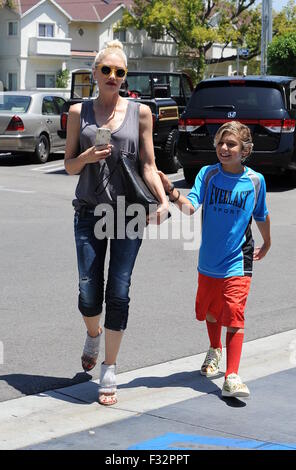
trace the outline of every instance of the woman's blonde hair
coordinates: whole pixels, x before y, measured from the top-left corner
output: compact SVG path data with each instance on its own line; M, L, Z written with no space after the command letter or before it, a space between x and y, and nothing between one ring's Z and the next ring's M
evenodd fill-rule
M95 58L93 65L93 69L95 68L97 64L101 62L104 56L110 54L116 54L121 58L123 59L126 68L127 66L127 59L126 55L123 50L123 45L120 41L116 39L111 41L107 43L105 47L99 51Z
M222 125L217 132L214 138L214 146L216 147L225 133L227 132L233 134L240 140L242 145L242 149L246 154L243 156L242 161L246 160L251 154L253 147L252 136L249 127L243 124L238 121L231 121Z

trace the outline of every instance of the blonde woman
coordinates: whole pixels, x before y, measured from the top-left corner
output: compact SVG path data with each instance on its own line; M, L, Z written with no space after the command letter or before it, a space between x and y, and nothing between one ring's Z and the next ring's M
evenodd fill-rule
M99 397L99 403L103 405L112 405L117 402L115 368L123 333L127 325L129 309L129 290L132 272L142 240L140 236L136 238L117 236L116 222L120 216L127 223L128 219L124 213L118 213L122 206L118 204L118 196L124 196L124 188L120 173L117 169L118 160L122 152L139 158L144 181L160 202L157 212L158 222L168 212L168 203L155 164L152 134L152 116L149 107L126 99L118 94L127 73L127 60L121 43L117 40L111 42L97 54L93 67L93 75L98 84L99 94L95 100L91 100L71 106L69 114L65 155L65 168L69 175L80 175L73 204L75 211L74 223L79 275L79 300L78 305L86 326L87 334L82 356L82 365L85 371L89 371L96 365L102 331L100 324L104 298L106 303L105 322L105 359L101 365ZM101 204L109 205L114 211L114 236L97 239L95 233L95 226L98 219L94 213L94 209ZM95 146L96 132L99 127L111 130L111 142L101 149ZM104 277L105 257L108 244L110 245L110 256L106 289L104 287Z
M270 221L265 201L266 189L263 176L244 165L245 159L250 156L253 147L251 134L248 127L235 120L221 126L216 135L214 141L219 164L203 167L197 176L193 187L187 197L180 195L163 173L159 172L166 190L170 195L170 200L186 213L192 214L202 205L202 241L199 253L198 273L198 288L196 298L196 316L199 321L206 321L210 345L200 372L207 377L213 377L219 373L219 365L222 357L221 326L227 327L226 341L227 365L222 393L223 397L248 397L250 392L246 384L244 384L238 374L244 334L244 312L251 281L253 260L261 260L271 247L270 230ZM252 216L256 222L263 239L262 247L254 249L251 227Z

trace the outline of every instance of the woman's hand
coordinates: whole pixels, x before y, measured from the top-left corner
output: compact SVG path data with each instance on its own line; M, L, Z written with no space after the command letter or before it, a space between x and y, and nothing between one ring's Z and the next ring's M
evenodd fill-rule
M172 184L168 177L162 172L158 170L157 172L161 179L164 189L166 193L170 193L169 192L172 187Z
M108 145L101 148L100 149L94 146L89 148L84 154L84 159L86 163L96 163L101 160L105 159L110 156L112 151L113 145L109 144Z

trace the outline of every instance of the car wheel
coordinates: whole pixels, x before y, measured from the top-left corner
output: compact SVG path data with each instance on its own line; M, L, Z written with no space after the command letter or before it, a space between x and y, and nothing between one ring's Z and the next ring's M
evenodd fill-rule
M178 133L177 129L173 129L169 134L166 142L164 147L163 162L163 166L166 172L170 173L174 173L178 171L181 166L177 156L177 149L176 142Z
M49 157L50 151L50 145L48 137L46 135L42 134L40 136L36 146L35 151L32 157L33 157L33 161L37 163L46 163Z
M183 168L184 177L187 183L191 185L193 185L195 181L196 176L198 172L198 169L194 168Z

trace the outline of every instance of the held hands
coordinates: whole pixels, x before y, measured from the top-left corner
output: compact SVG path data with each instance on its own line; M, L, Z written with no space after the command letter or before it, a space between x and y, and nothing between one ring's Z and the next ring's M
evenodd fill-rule
M160 177L161 180L164 188L164 191L168 194L172 186L171 182L167 176L162 172L158 170L157 172Z
M100 148L94 146L89 148L86 153L85 156L85 161L88 163L96 163L101 160L105 159L110 156L112 151L113 145L109 144L108 145L100 147Z
M150 214L148 215L146 220L147 224L158 225L159 225L165 221L170 215L169 211L169 207L167 203L163 203L158 206L157 211Z

